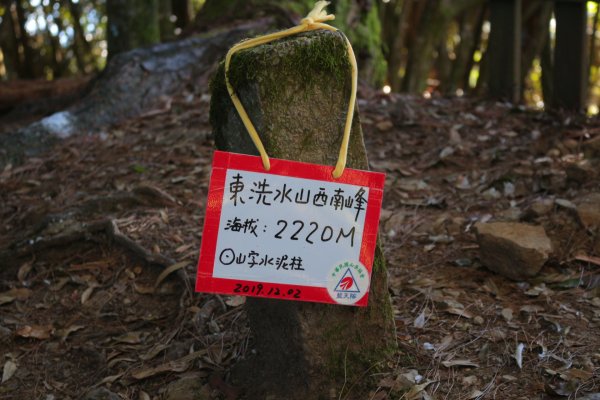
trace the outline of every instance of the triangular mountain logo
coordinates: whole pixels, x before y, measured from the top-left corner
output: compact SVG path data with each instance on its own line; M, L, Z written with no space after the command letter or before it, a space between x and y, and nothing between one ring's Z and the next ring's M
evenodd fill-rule
M352 293L360 293L360 289L358 287L355 279L350 268L347 268L346 272L344 273L334 289L335 292Z

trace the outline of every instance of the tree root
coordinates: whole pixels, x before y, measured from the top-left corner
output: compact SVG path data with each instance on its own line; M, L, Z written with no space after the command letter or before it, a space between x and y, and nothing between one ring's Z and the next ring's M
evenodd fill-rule
M110 241L117 244L147 264L161 267L165 269L175 264L176 260L161 254L153 253L122 233L118 227L116 220L108 218L89 222L69 221L63 223L65 229L58 234L48 237L37 237L15 245L11 249L0 252L0 265L7 265L37 253L50 249L67 246L73 243L83 241L96 241L95 237L99 234L105 234ZM188 292L192 293L190 280L183 268L179 268L176 272Z

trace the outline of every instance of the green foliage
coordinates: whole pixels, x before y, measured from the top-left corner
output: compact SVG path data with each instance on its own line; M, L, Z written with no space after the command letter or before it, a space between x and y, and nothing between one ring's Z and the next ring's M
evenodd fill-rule
M365 55L369 65L363 65L364 72L361 75L371 83L379 87L383 83L387 69L387 63L383 54L382 48L381 29L381 22L379 18L377 3L373 2L367 13L359 13L360 17L356 19L356 13L352 8L358 6L354 0L337 0L332 3L332 10L329 12L335 12L336 18L331 24L344 32L350 41L359 60Z

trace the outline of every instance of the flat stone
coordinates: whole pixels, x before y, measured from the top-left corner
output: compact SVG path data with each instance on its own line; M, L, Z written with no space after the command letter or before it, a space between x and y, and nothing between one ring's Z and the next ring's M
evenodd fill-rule
M552 245L543 228L544 227L520 223L508 222L493 222L484 224L480 223L476 224L477 238L480 248L480 257L482 264L491 270L510 279L519 280L534 276L538 273L547 260L549 255L552 251Z
M576 201L576 208L579 219L586 229L595 230L600 228L600 193L592 193Z

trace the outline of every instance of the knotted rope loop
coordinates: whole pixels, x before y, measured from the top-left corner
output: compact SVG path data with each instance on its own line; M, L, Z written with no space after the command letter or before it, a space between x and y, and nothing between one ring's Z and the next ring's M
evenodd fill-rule
M326 12L325 7L330 3L326 1L318 1L311 12L301 20L300 25L281 31L240 42L232 47L228 52L225 59L225 80L229 95L240 117L259 153L265 170L270 170L270 161L258 134L229 80L228 74L232 56L235 52L271 42L278 39L303 32L321 29L337 32L337 29L323 22L334 20L335 16ZM355 56L349 40L344 36L352 69L352 87L342 142L336 166L332 173L333 177L337 179L341 176L345 168L350 134L355 106L358 76Z

